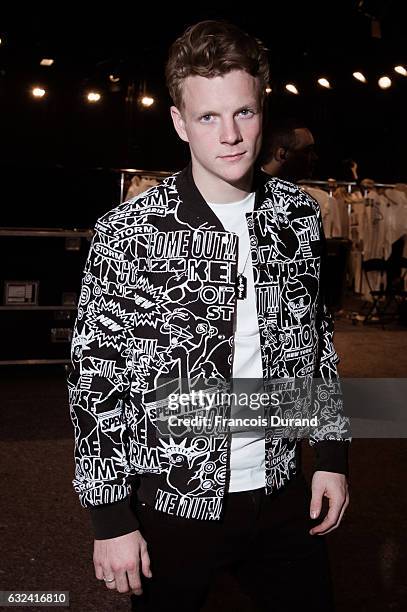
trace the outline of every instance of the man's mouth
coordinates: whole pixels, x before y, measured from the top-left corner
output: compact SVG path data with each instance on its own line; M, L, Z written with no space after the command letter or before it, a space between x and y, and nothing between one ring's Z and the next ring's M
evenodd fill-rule
M241 153L236 153L228 155L223 156L219 156L222 160L229 161L236 161L242 158L246 152L239 152Z

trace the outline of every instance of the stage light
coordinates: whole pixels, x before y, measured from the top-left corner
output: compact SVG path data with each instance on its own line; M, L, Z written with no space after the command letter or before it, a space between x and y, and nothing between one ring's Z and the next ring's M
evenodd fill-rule
M116 83L120 81L120 77L114 74L110 74L109 76L109 80L113 83Z
M87 95L87 100L92 103L100 101L101 97L101 96L99 93L95 92L89 92Z
M329 81L325 78L321 78L319 79L318 80L318 84L322 87L327 89L331 89L331 85Z
M392 83L390 78L386 76L382 76L378 81L378 84L381 89L387 89L391 87Z
M269 86L267 86L265 90L266 94L270 94L272 92L272 88Z
M40 87L34 87L31 92L34 98L41 98L45 96L46 92L46 90Z
M403 76L407 76L407 71L405 67L400 65L394 67L394 71Z
M140 103L145 107L151 107L154 103L154 98L146 95L141 98Z
M40 65L45 66L49 66L53 65L54 61L53 59L48 58L44 58L40 61Z
M287 91L298 96L299 92L297 88L294 84L289 83L288 85L287 83L285 87Z
M360 82L365 83L367 83L367 79L366 78L363 74L364 73L358 72L353 72L353 77Z

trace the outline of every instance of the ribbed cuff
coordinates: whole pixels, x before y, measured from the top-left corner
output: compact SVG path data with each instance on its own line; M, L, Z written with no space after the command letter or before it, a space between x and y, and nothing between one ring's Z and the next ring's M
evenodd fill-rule
M90 506L88 509L90 513L94 531L95 539L102 540L121 536L139 529L139 523L133 511L130 506L130 496L123 500L110 504L98 506Z
M315 443L313 446L316 453L316 462L315 471L325 471L343 474L348 477L349 475L349 464L348 460L349 446L349 441L341 441L329 440Z

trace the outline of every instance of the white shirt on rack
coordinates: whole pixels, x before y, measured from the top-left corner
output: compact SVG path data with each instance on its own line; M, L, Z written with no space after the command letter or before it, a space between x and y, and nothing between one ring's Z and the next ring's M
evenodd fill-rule
M342 230L342 222L339 204L335 197L330 195L322 189L313 187L306 185L302 185L302 188L317 201L320 207L324 230L325 235L327 238L336 237L340 237L343 235Z

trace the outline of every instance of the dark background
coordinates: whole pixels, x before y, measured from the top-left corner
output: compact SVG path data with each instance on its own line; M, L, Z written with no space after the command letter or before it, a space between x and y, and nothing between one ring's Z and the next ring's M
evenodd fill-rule
M321 3L268 0L262 3L201 4L163 6L116 3L89 7L90 3L54 3L51 8L16 5L14 16L0 8L0 113L0 225L91 227L98 216L119 202L119 180L111 168L129 167L158 170L177 170L187 161L187 150L177 138L170 121L163 72L168 46L187 26L201 19L225 17L263 39L270 49L272 94L269 100L272 119L282 113L304 117L315 134L320 160L315 176L343 178L343 160L351 156L359 162L360 175L384 182L407 181L405 112L407 79L393 73L393 65L407 63L405 40L406 22L403 12L406 0L369 2L330 0ZM0 589L63 589L71 592L71 609L76 612L129 611L128 596L109 591L95 579L92 561L93 542L89 518L73 491L73 432L69 417L64 371L38 366L1 367L2 401L0 408L0 543ZM354 440L351 447L351 503L339 529L328 535L338 612L406 612L407 491L405 483L406 439L372 440ZM404 377L407 370L406 334L397 327L384 330L352 323L346 318L336 324L335 342L341 377ZM48 252L39 239L25 239L27 251L21 251L21 240L8 237L1 242L0 261L12 262L4 266L6 278L18 278L12 270L21 264L25 278L39 278L45 289L56 292L68 281L53 248ZM42 343L49 340L49 326L67 325L51 317L47 327L42 323L43 312L21 312L25 324L3 317L2 349L6 358L23 358L18 346L28 345L31 357L42 357ZM206 610L250 610L234 583L224 576L213 590ZM125 100L129 82L134 79L136 94L143 79L158 101L144 113L136 107L131 117ZM93 86L104 94L99 105L87 106L82 93ZM29 93L31 86L42 83L49 89L45 100L34 100ZM382 39L371 38L371 19L364 12L380 18ZM109 73L118 70L122 77L120 91L109 91ZM332 79L334 90L325 92L314 84L319 75ZM391 90L380 91L376 79L385 73L394 80ZM297 97L284 93L284 84L294 80L302 93ZM370 79L366 86L356 82L351 75L359 69ZM56 64L49 69L38 66L42 57L53 57ZM68 344L52 346L46 357L55 357L54 349L68 349ZM306 469L314 461L305 445ZM79 270L78 264L68 259L70 273ZM46 295L47 299L60 302L58 297ZM67 259L81 255L68 252ZM7 242L15 239L13 250Z
M396 74L393 67L398 64L407 65L404 10L406 3L402 0L331 0L327 2L284 2L172 5L101 5L59 4L50 8L22 9L19 15L0 12L0 125L1 132L0 195L2 202L2 225L41 226L93 226L95 218L119 202L119 177L108 169L135 168L150 170L178 170L188 159L186 146L178 140L171 123L168 109L170 104L164 81L164 67L169 45L188 25L207 18L226 18L262 39L270 51L272 93L268 98L271 121L283 114L304 118L314 133L319 157L315 178L346 178L343 161L351 157L358 162L360 175L381 182L407 181L406 122L407 78ZM129 101L129 87L133 82L135 99L144 83L156 100L155 106L146 110ZM83 93L96 88L102 95L102 100L94 106L85 102ZM44 85L48 95L38 101L29 92L34 85ZM376 81L386 73L394 83L389 90L380 90ZM315 83L321 75L331 80L334 89L325 91ZM299 97L286 93L283 85L293 81L301 91ZM366 85L357 82L351 75L358 69L369 79ZM372 18L380 22L381 38L372 37ZM112 73L119 75L121 80L113 92L108 76ZM52 57L56 62L49 69L38 64L43 57Z

